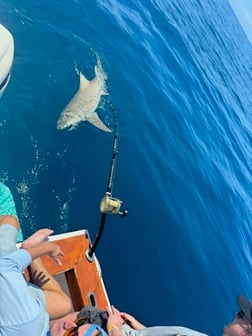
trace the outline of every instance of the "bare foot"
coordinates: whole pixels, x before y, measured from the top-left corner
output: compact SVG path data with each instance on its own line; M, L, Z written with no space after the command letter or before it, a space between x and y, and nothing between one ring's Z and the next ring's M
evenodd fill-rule
M25 240L24 240L22 244L22 248L29 248L40 244L45 241L47 241L49 236L54 232L53 230L49 229L45 228L47 229L41 229L36 232Z

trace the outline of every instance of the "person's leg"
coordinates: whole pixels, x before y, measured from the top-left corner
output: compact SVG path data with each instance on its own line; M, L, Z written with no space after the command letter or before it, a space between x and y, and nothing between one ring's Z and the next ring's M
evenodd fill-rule
M66 314L71 310L71 300L63 291L58 283L49 273L45 268L41 260L38 259L33 261L30 267L31 274L31 278L33 278L36 285L41 285L41 277L38 277L38 274L44 274L46 278L41 287L44 291L46 302L47 311L52 319L64 316ZM16 213L15 204L11 193L8 187L1 183L0 184L0 257L7 255L16 249L16 242L18 231L20 228ZM47 239L48 237L53 231L49 229L43 229L38 231L22 243L22 247L29 247L37 245Z
M0 226L3 225L10 225L12 226L18 231L20 227L19 223L16 217L11 216L7 215L6 216L4 215L0 215Z
M14 200L9 188L4 184L0 182L0 216L5 216L7 215L16 218L17 222L15 221L16 224L18 222L18 218L15 204ZM21 227L20 228L19 226L18 235L16 239L17 242L21 242L23 239L23 237ZM1 221L3 222L3 220L4 220L6 224L6 218Z
M34 259L29 268L29 273L32 283L39 287L43 290L45 297L46 305L46 309L51 319L59 318L67 314L71 310L72 306L71 300L68 295L64 292L59 284L56 280L47 270L42 262L41 258ZM48 237L53 231L48 229L43 229L38 231L30 237L23 242L22 247L25 248L31 247L36 245L47 239ZM36 291L36 289L32 288L31 289Z
M16 241L20 227L16 214L15 204L11 193L8 187L1 183L0 184L0 258L12 252L16 249Z
M29 273L31 278L31 282L36 285L40 287L44 292L46 303L46 309L51 319L56 319L62 317L70 312L72 305L71 300L67 294L63 290L56 279L49 273L42 262L41 258L35 258L29 268Z

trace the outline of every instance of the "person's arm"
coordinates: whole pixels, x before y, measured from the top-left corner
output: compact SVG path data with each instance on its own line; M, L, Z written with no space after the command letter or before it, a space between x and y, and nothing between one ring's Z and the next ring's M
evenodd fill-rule
M107 327L107 331L109 336L122 336L122 334L119 327L117 325L113 324L108 324Z
M107 329L109 336L121 336L122 334L120 328L121 328L123 323L127 323L132 329L136 330L140 330L145 328L145 326L135 319L132 315L122 312L118 311L114 306L110 306L112 307L108 309L109 316L107 324Z
M47 255L53 259L56 263L60 265L62 264L59 258L60 256L64 256L64 255L59 246L51 242L42 242L41 244L31 247L27 248L23 248L31 255L32 260L33 259Z
M123 318L121 317L120 313L117 309L112 306L107 309L109 315L107 323L107 331L109 336L122 336L122 334L120 330L121 327L124 322Z
M146 328L143 324L139 322L136 318L129 314L124 312L121 312L120 314L124 321L130 326L134 329L136 330L140 330Z

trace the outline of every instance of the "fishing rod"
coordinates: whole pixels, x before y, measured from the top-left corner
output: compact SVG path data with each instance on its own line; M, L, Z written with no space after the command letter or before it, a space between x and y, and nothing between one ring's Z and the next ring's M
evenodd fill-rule
M113 113L114 119L114 132L113 149L113 153L110 168L108 180L106 193L102 198L100 204L100 212L102 213L101 218L99 229L94 241L91 245L91 248L86 251L86 256L89 261L93 261L93 255L95 251L103 233L104 228L107 214L119 214L121 218L126 217L128 210L120 211L120 209L122 202L121 200L112 196L112 191L115 172L116 159L118 152L118 129L117 114L111 103L110 107Z

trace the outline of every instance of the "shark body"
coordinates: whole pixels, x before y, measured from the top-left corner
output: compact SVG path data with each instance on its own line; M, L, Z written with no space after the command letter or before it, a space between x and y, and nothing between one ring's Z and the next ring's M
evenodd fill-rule
M102 130L108 132L112 131L102 122L97 113L96 110L99 104L102 95L107 95L105 80L106 80L106 76L103 71L99 59L95 68L95 77L90 81L86 79L84 75L80 72L80 84L79 89L70 101L66 106L62 112L57 122L57 129L61 130L70 127L71 130L76 127L79 123L83 121L87 121L98 128Z

